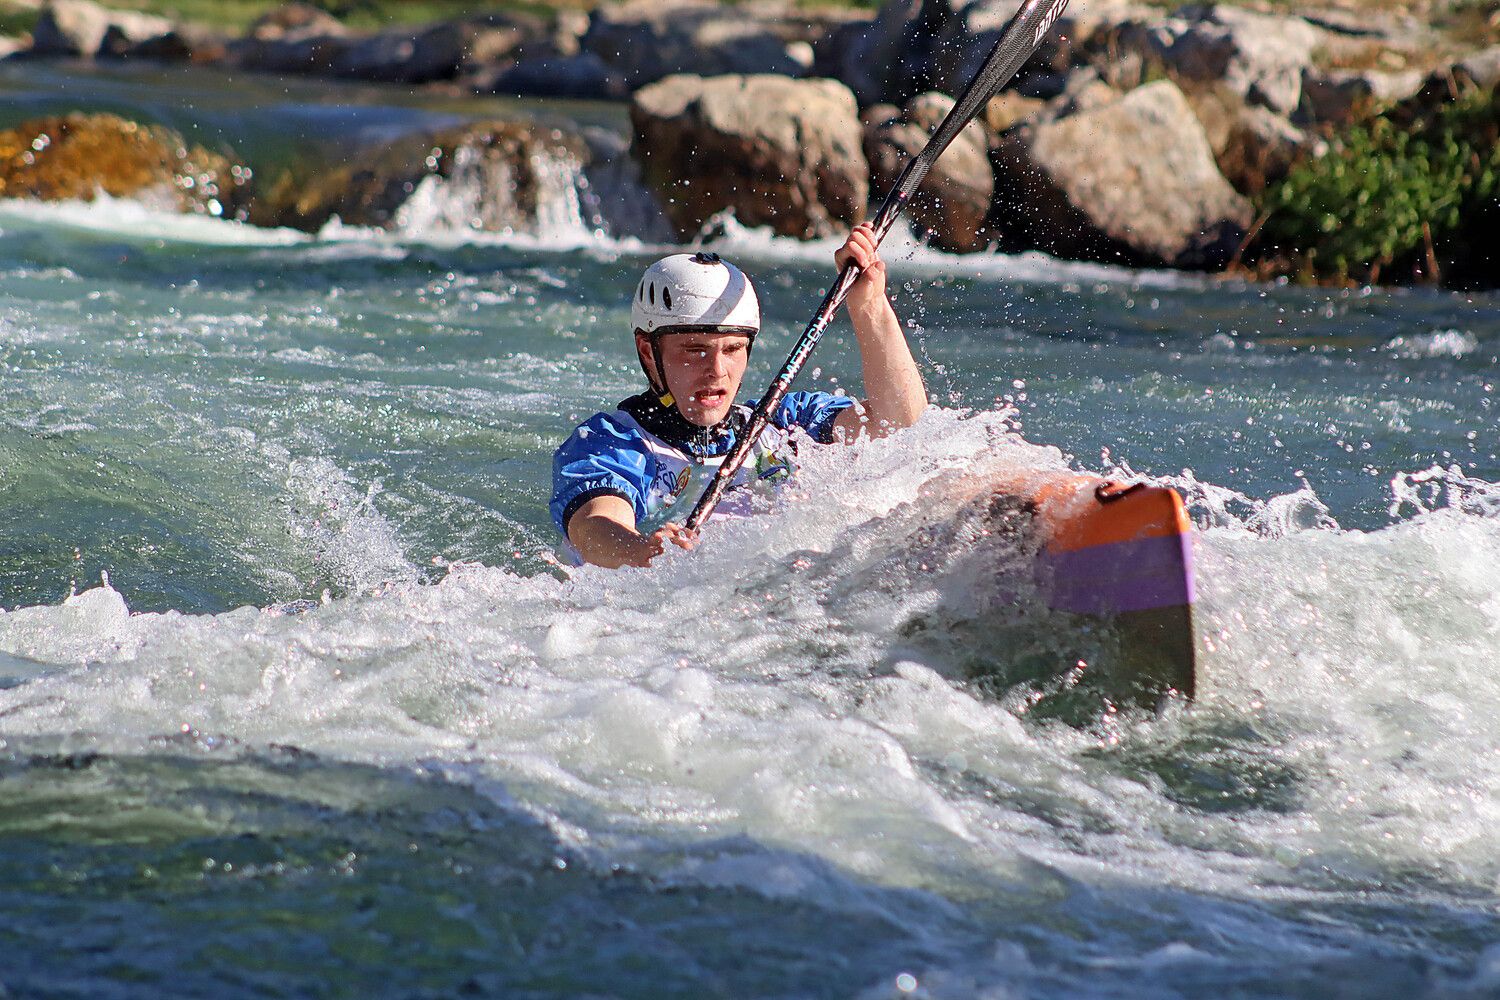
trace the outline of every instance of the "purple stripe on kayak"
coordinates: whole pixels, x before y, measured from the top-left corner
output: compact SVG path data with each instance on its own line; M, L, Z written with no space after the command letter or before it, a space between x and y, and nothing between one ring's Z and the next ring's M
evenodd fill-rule
M1049 592L1049 605L1055 609L1077 613L1106 615L1191 604L1194 598L1190 536L1172 535L1106 544L1062 553L1043 553L1040 562L1044 569L1043 587Z

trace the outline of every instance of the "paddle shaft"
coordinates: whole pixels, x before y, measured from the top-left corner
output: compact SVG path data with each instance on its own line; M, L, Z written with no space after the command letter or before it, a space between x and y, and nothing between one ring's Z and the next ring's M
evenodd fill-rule
M922 152L908 162L871 224L878 247L936 160L988 101L1028 60L1067 5L1068 0L1027 0L1012 17L983 65L930 138ZM710 516L767 425L861 273L859 266L850 262L843 269L765 392L729 453L725 457L685 523L687 529L697 531Z

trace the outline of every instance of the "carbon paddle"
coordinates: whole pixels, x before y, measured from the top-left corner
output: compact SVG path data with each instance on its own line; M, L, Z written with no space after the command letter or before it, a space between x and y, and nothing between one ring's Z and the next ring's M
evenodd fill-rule
M877 246L884 238L937 159L987 102L1029 59L1067 5L1068 0L1026 0L1011 19L986 60L919 154L909 161L872 222ZM684 525L688 530L698 530L709 517L792 384L862 271L852 262L844 268L751 415L743 433L715 473Z

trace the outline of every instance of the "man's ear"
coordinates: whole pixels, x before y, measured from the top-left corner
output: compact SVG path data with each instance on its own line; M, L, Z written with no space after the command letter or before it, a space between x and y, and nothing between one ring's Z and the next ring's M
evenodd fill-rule
M650 338L647 334L638 331L634 334L637 351L642 364L649 372L655 369L655 360Z

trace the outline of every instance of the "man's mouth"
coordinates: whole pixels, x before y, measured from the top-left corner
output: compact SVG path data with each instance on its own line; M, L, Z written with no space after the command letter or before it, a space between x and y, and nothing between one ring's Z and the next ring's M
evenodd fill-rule
M691 397L692 401L702 406L711 407L723 401L728 395L727 389L703 389L693 393Z

